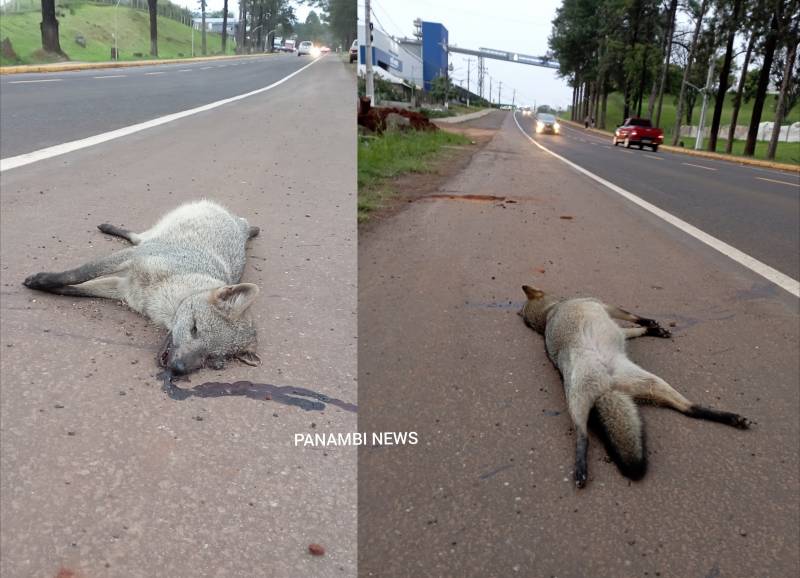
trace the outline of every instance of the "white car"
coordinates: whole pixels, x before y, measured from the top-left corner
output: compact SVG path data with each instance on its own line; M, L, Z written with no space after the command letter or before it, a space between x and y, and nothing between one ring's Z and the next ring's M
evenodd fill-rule
M316 47L314 47L313 43L309 41L304 41L299 44L297 51L297 56L306 55L310 55L315 58L320 55L320 50Z

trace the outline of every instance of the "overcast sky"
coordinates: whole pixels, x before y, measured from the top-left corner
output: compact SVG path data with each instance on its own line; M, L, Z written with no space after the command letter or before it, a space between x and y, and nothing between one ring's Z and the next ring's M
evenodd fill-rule
M489 48L538 56L544 55L548 49L547 40L556 10L562 0L503 0L499 2L467 0L370 0L377 23L373 23L392 36L412 36L414 18L441 23L449 30L449 43L466 48ZM559 78L554 70L526 65L486 59L485 64L492 81L493 97L497 101L498 82L502 82L502 102L511 102L512 90L516 89L516 104L539 105L544 104L565 107L571 103L571 90L565 81ZM456 82L462 78L466 87L467 65L465 57L453 53L450 57L455 69L452 75ZM472 57L470 80L472 92L477 92L476 60ZM359 0L359 17L363 18L365 0ZM486 77L484 95L487 96L489 81Z

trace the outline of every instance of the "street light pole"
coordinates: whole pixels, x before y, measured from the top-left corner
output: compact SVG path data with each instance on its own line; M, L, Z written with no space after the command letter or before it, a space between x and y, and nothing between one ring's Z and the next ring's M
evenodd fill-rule
M366 96L369 100L371 104L375 104L373 69L372 56L372 35L371 12L371 5L370 0L365 0L365 57L366 79Z
M117 39L118 23L117 14L119 5L121 0L117 0L115 5L114 16L114 60L118 62L118 43Z

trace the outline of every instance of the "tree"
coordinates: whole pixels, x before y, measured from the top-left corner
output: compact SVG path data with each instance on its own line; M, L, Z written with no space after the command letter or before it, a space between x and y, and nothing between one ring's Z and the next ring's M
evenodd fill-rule
M743 4L743 0L735 0L732 10L729 12L725 10L725 4L723 4L722 13L724 18L723 27L727 29L727 36L726 49L722 66L720 71L719 82L707 146L708 151L716 152L717 139L725 97L727 92L731 65L733 58L733 51L736 34L739 28Z
M675 20L677 8L677 0L671 0L669 10L668 10L664 36L665 42L664 50L662 52L662 60L661 75L657 92L657 103L655 117L655 126L660 126L660 120L663 102L663 96L669 68L671 53L672 55L672 41L675 24ZM653 107L656 99L651 99L648 115L651 119L653 116Z
M672 145L676 146L680 137L680 129L682 117L684 109L684 102L686 95L687 82L691 73L692 63L700 34L703 18L706 12L707 0L703 0L695 16L696 20L692 41L688 49L687 62L685 67L679 96L675 123L672 140Z
M743 94L748 72L748 67L755 43L756 35L754 31L750 35L748 42L744 61L741 74L736 93L733 98L733 107L731 121L729 129L725 152L731 155L735 135L736 125L741 105Z
M59 23L56 16L55 7L55 0L41 0L41 9L42 19L40 26L42 45L42 49L47 52L55 53L61 55L65 55L61 49L59 38Z
M800 31L800 15L795 15L794 22L787 26L788 30L784 35L787 45L786 61L782 70L782 79L776 107L775 118L773 125L773 129L768 148L767 155L767 159L774 159L776 153L778 140L782 121L785 117L787 96L791 84L792 74L797 53L798 43L798 34ZM791 15L798 2L795 0L790 8L789 13Z
M151 56L158 58L157 29L157 0L147 0L148 4L150 31L150 46L151 44L150 52Z
M774 0L774 9L771 16L769 28L763 50L763 62L759 79L746 141L743 155L748 156L754 156L759 125L761 120L771 69L781 30L782 11L784 0Z
M222 18L223 18L222 30L221 45L222 53L224 54L226 53L227 39L227 30L228 8L228 0L224 0L223 14Z

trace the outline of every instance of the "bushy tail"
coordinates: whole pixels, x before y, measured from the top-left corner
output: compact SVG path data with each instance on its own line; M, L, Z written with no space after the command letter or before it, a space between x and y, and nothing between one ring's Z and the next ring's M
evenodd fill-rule
M634 480L642 479L646 471L646 454L643 424L636 405L629 395L621 392L612 390L601 395L596 401L591 414L593 423L601 433L608 453L623 475Z

